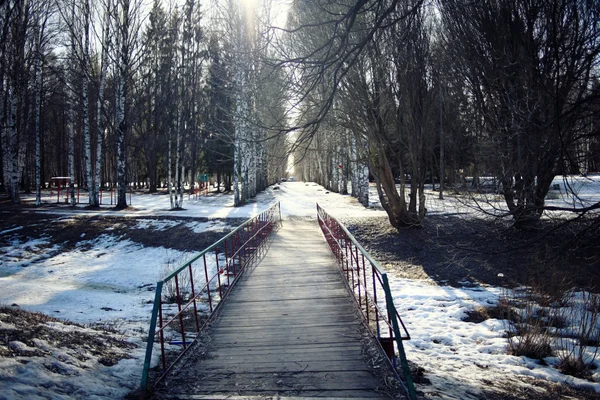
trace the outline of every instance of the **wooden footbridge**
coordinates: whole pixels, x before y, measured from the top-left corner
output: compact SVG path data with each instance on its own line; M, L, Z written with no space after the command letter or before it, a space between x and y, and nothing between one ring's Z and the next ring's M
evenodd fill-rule
M391 367L383 347L391 354L395 339L400 358L407 371L402 342L408 335L392 303L389 288L386 294L387 279L343 227L321 209L319 223L306 221L277 221L278 205L253 222L226 237L157 285L157 295L142 388L149 388L150 380L158 381L150 392L157 399L205 399L414 398L414 389L409 375L401 382ZM154 340L161 346L160 371L148 374ZM168 281L175 290L175 299L169 304L164 299ZM202 309L207 308L211 315L206 321L199 318ZM203 288L194 288L194 278L202 277Z

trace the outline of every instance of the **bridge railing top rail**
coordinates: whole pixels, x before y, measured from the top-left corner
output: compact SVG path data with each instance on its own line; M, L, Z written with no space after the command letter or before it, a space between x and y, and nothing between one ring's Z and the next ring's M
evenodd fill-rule
M200 252L191 259L186 261L157 283L152 311L141 384L141 391L148 390L150 367L155 340L159 340L161 352L160 368L162 372L156 381L160 381L183 355L193 341L212 319L235 284L246 266L258 260L266 248L267 237L281 221L280 203L276 203L266 210L244 222L226 235Z
M395 305L386 272L375 259L371 257L367 250L363 248L343 224L317 204L317 218L323 234L332 252L335 257L349 289L371 333L380 342L382 349L392 361L395 357L395 350L397 350L402 366L407 392L412 400L417 397L412 381L402 341L411 339L409 333Z

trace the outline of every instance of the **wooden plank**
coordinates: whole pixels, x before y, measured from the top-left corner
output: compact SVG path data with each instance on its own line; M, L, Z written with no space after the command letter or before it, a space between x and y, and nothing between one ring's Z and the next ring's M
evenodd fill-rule
M353 369L366 370L366 366L364 362L364 356L361 351L353 350L352 351L334 352L277 353L265 354L252 354L244 353L238 354L230 353L226 354L216 353L211 353L212 357L203 361L203 366L212 370L217 365L224 365L235 364L241 367L251 367L256 365L271 364L283 365L287 363L303 364L301 370L308 363L316 363L320 362L328 363L329 366L342 367L345 369ZM347 363L354 360L361 360L361 367L350 368ZM326 368L321 370L327 370Z
M354 322L359 323L359 319L356 315L346 314L329 313L326 318L322 316L321 320L325 322L320 323L308 318L300 316L288 315L283 315L279 314L274 317L268 318L254 317L248 320L240 321L233 318L224 318L217 321L213 326L214 327L235 329L239 327L244 327L248 328L253 327L263 328L275 326L282 327L304 326L323 325L333 326L337 325L350 323Z
M326 335L314 335L310 333L304 333L306 334L289 337L258 337L260 336L246 338L233 335L215 335L213 341L215 346L221 345L236 346L247 346L252 345L257 346L261 345L264 346L274 345L282 346L296 343L309 344L317 344L338 343L340 339L339 335L334 334ZM356 340L360 340L361 336L357 334L353 335L349 333L343 335L345 339Z
M259 373L237 374L232 372L226 373L215 373L208 371L202 371L194 373L194 379L199 383L196 392L231 390L233 391L256 390L268 391L315 390L372 390L378 387L379 383L369 371L341 371L290 373L268 374ZM187 379L173 379L168 382L171 386L185 386Z
M332 313L338 311L344 311L353 306L353 303L343 298L331 298L326 302L308 302L304 299L269 301L241 302L230 302L228 308L223 310L222 315L226 312L231 315L242 317L248 317L252 315L260 315L268 312L292 315L309 314L314 314L316 319L320 312L328 312ZM317 300L322 300L325 298L320 298Z
M293 279L288 276L284 276L273 278L263 277L259 277L255 279L241 280L238 284L238 288L244 288L244 290L275 290L281 287L312 287L313 289L340 286L345 287L344 283L340 281L339 276L334 276L328 279L323 279L326 278L317 276L313 273Z
M283 400L307 400L325 398L329 400L346 400L349 398L363 399L378 398L390 398L383 393L381 394L373 391L345 390L334 393L340 397L332 397L332 393L328 391L305 391L306 396L299 396L292 394L287 396L285 392L279 391L275 393L261 392L256 392L246 395L228 392L213 392L210 394L195 394L191 395L181 394L172 396L168 395L161 397L166 400L274 400L278 399Z
M327 321L314 320L303 324L281 326L276 323L268 325L258 326L232 325L228 326L220 324L213 329L218 330L219 335L238 334L244 336L259 334L262 335L267 334L270 336L277 336L285 334L289 336L309 331L313 334L339 334L347 332L356 332L359 327L359 322L354 323L345 321L334 323Z
M361 352L362 348L360 344L353 342L343 342L339 343L314 345L305 345L299 344L291 345L260 347L253 347L249 346L242 349L227 347L218 348L218 355L226 356L227 355L238 355L251 354L255 357L259 357L263 355L277 354L288 355L292 357L301 354L305 354L309 355L312 353L322 354L326 356L330 353L342 353ZM216 354L211 352L212 355Z
M261 276L247 280L242 280L238 283L239 287L247 288L250 290L276 290L280 287L311 287L315 290L338 286L342 287L346 287L340 279L340 275L338 272L332 273L328 276L317 272L309 272L293 279L288 276L281 276L273 278L269 278L268 276Z
M241 292L235 295L232 295L228 300L228 302L264 302L288 300L322 300L330 298L340 298L347 299L347 290L343 288L339 289L330 290L324 293L316 292L312 290L272 292L262 292L257 291L253 292Z
M283 359L271 358L266 361L254 362L251 360L242 360L244 361L218 359L205 361L206 368L215 373L224 373L233 372L237 374L242 373L259 373L266 374L294 372L294 373L311 372L331 372L354 371L364 371L369 372L363 358L341 358L341 359L325 360L305 360L291 361Z
M272 326L289 327L301 325L306 326L331 326L343 324L360 324L360 319L355 315L344 313L329 312L326 317L322 317L316 320L302 315L282 313L284 314L277 313L269 318L265 314L255 316L249 319L242 321L237 320L234 318L229 318L216 321L213 325L214 328L259 327L268 327Z

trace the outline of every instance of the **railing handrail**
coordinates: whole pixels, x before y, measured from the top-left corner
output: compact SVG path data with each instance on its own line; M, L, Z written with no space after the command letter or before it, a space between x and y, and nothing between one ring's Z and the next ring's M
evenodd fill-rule
M352 242L373 266L377 270L380 275L387 274L381 266L379 262L372 258L368 252L356 239L340 221L336 218L327 212L317 203L317 208L324 211L328 216L329 218L333 219L350 239Z
M266 228L272 228L276 222L278 216L281 223L280 202L277 202L261 212L253 216L217 241L206 248L162 279L157 282L151 318L141 383L142 392L147 391L150 365L155 337L160 334L162 356L163 360L163 377L182 356L187 348L185 339L186 331L183 326L182 318L183 312L187 310L193 305L196 318L196 332L202 331L208 322L222 306L223 302L237 281L246 264L254 261L257 249L261 249L266 237L271 231L263 232ZM166 327L178 319L181 321L183 351L169 367L165 368L164 333ZM188 268L192 277L193 263L204 260L205 283L203 287L196 291L191 277L192 296L187 303L183 304L177 276ZM162 298L163 286L174 278L177 289L177 313L165 323L162 318ZM199 327L196 301L206 289L210 307L208 319ZM220 301L213 310L210 284L218 277ZM214 251L216 267L216 271L209 279L207 267L206 255L210 254ZM227 274L227 287L223 294L220 274L226 270L229 272L232 265L234 277L232 283ZM246 250L242 251L253 240L258 240L255 252L248 257ZM226 261L223 267L219 266L219 245L223 246ZM233 239L231 245L232 254L227 255L227 243L228 239ZM249 226L251 230L249 237L244 237L247 232L243 230ZM240 270L236 269L235 258L238 257ZM236 243L236 238L243 241L243 243ZM160 317L159 329L157 331L157 322ZM279 209L279 215L275 214ZM258 227L256 231L251 229ZM260 235L264 236L261 240Z
M317 203L317 217L321 229L330 248L337 260L348 288L354 298L369 332L377 339L381 339L380 322L382 321L389 327L389 339L394 340L397 346L403 372L406 382L406 392L412 400L416 399L416 392L412 380L402 341L411 339L408 331L394 304L387 274L376 260L360 245L356 239L339 220L329 214ZM385 304L388 318L385 318L378 303L376 279L385 296ZM375 308L375 318L376 332L373 332L369 324L369 305ZM370 263L373 287L369 290L366 277L365 259ZM363 281L361 284L361 264L359 260L359 251L362 259L362 277ZM403 337L400 328L404 331L407 336ZM343 233L343 238L338 230L339 228ZM364 312L362 299L364 295ZM356 282L354 274L356 270ZM333 227L337 232L332 231ZM382 314L381 319L378 314Z
M367 260L372 266L373 270L377 272L377 278L380 283L385 292L385 281L384 276L387 277L387 273L383 270L378 262L372 258L366 249L360 245L356 239L339 220L328 213L321 207L317 203L317 208L325 213L329 219L333 220L343 231L346 234L353 244ZM410 333L409 333L396 307L392 301L393 314L395 314L406 336L399 336L403 340L411 340ZM393 322L385 319L383 321L387 324L389 328L393 330ZM327 225L326 228L333 237L333 233ZM379 305L375 303L374 306L381 311ZM367 291L364 296L370 296ZM341 250L341 246L336 242L338 246ZM355 260L358 264L358 259Z
M252 222L255 217L267 211L281 203L278 202L267 209L251 217L243 223L217 241L212 244L203 250L191 259L187 261L160 281L167 282L180 272L191 264L199 259L232 236L247 225Z

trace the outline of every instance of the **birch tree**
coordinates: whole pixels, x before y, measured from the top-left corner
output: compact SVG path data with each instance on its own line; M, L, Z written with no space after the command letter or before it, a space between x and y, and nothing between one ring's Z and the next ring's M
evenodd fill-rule
M90 33L90 5L89 0L82 0L81 10L83 18L83 41L81 55L81 77L82 81L81 96L81 103L84 141L84 155L86 176L86 180L88 191L89 206L99 206L98 199L96 192L96 185L93 178L94 174L92 160L91 135L89 109L89 76L90 72L89 63Z
M249 80L251 60L249 59L250 49L250 32L249 19L246 13L248 11L240 2L236 3L230 2L230 11L231 15L233 40L233 49L235 56L234 66L235 74L234 82L235 104L234 126L235 131L234 140L234 206L242 206L248 199L249 148L250 136L249 130L250 110L250 93L251 88Z
M23 161L22 157L24 142L24 118L22 118L26 86L24 76L26 70L25 63L25 48L28 32L30 13L30 6L27 0L6 1L3 16L3 33L4 39L2 49L4 97L2 142L3 154L3 173L6 190L9 197L14 204L20 203L19 188Z
M94 189L93 199L90 199L90 204L96 206L100 206L99 195L99 191L102 185L102 158L104 138L105 123L104 112L104 102L106 81L109 61L109 51L111 48L111 26L112 0L106 0L104 3L104 13L102 27L100 58L100 67L98 81L98 94L96 108L96 161L94 171L94 176L92 180L92 185Z
M44 46L47 39L47 32L46 32L48 21L51 15L51 8L50 3L40 3L36 11L35 24L35 77L34 85L35 107L35 167L36 205L41 205L41 192L42 182L41 171L42 167L41 162L42 158L41 137L41 130L40 123L41 117L43 76L42 73L42 64L44 57Z
M70 62L68 68L68 83L65 87L67 94L69 108L67 117L68 133L68 175L70 178L68 192L69 203L74 207L76 203L75 196L75 116L76 90L75 88L77 76L76 66L80 63L77 62L79 56L77 50L78 32L76 28L76 2L73 0L71 5L70 19L66 21L70 32L69 42L70 48Z

